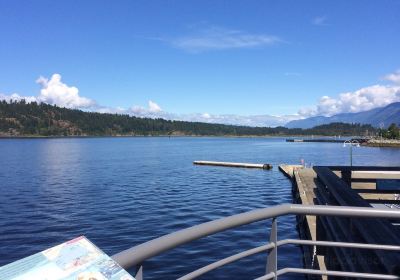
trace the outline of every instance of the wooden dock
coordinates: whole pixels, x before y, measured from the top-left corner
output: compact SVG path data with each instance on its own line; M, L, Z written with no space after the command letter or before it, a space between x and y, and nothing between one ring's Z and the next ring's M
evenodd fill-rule
M279 165L279 169L283 172L284 175L292 179L293 185L292 191L294 199L294 203L309 205L314 205L317 176L313 169L309 168L305 168L301 165ZM317 241L317 233L316 216L306 216L304 217L297 217L298 228L299 234L301 239ZM305 268L314 269L326 270L324 256L316 254L316 247L304 246L303 248ZM328 276L318 276L310 279L321 279L326 280Z
M303 165L292 165L282 164L278 166L279 170L286 176L291 179L295 178L294 177L294 171L303 168Z
M296 165L280 165L279 170L283 172L286 177L291 178L294 203L310 205L334 205L372 207L389 207L386 205L400 204L397 197L400 192L400 188L394 189L386 189L380 180L400 180L400 167L345 167L341 166L306 168ZM396 225L380 219L357 220L329 217L304 216L296 218L300 239L356 242L358 240L364 240L368 243L383 244L387 242L391 244L400 244L399 231ZM339 270L344 269L349 271L354 270L369 272L388 272L394 264L394 260L400 260L399 254L393 254L389 256L390 252L383 253L378 250L365 252L340 248L332 249L303 246L305 268L325 270L330 269ZM325 276L309 277L309 279L329 279ZM355 262L346 261L351 256ZM373 260L374 264L365 265Z

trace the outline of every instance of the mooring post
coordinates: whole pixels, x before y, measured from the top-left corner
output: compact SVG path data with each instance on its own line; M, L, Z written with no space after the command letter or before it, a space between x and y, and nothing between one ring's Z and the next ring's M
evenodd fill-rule
M277 219L273 217L272 223L270 237L270 241L274 246L271 250L268 255L267 260L266 274L273 272L274 274L274 280L277 280L277 248Z

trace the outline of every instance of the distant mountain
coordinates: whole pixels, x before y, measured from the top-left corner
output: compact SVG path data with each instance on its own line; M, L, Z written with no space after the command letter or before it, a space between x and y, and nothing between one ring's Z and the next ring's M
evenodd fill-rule
M329 117L320 116L312 117L300 120L296 120L288 122L284 127L291 128L304 128L302 129L311 128L320 125L339 122L346 123L351 123L370 124L375 127L379 127L382 122L386 128L392 123L400 124L400 102L390 104L385 107L376 108L371 110L355 113L345 113L339 114Z

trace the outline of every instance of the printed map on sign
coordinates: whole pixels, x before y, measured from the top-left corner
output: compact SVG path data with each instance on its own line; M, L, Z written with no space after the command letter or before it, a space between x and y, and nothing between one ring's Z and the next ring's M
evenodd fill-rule
M82 236L20 260L4 266L0 268L0 279L3 280L93 280L136 280L130 275L108 256L99 249L86 238Z

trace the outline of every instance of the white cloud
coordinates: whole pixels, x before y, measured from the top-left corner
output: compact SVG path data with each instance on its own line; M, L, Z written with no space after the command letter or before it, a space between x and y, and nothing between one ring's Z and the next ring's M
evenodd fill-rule
M265 115L237 115L233 114L215 115L207 113L199 114L173 115L174 118L180 120L198 122L215 123L248 126L269 127L282 126L292 120L298 119L301 117L297 115L285 115L281 116Z
M5 100L6 102L15 101L19 101L24 100L29 103L34 102L36 101L36 97L30 96L20 96L19 94L15 93L8 95L0 93L0 100Z
M281 116L263 115L244 115L226 114L222 115L205 113L177 114L168 112L161 110L160 106L153 101L149 101L149 104L147 108L140 106L135 106L125 109L121 108L101 107L96 109L97 112L106 113L112 113L125 114L138 117L149 118L162 118L168 120L174 120L196 122L214 123L225 124L263 127L268 126L270 127L281 126L292 120L302 118L298 115L285 115ZM159 108L159 110L154 110L154 108Z
M39 95L35 96L22 96L16 93L10 95L0 94L0 100L5 100L9 102L12 100L19 101L24 99L28 102L42 102L70 108L86 109L102 113L123 114L127 114L132 116L154 118L163 118L169 120L194 121L198 122L217 123L237 125L256 126L276 126L283 125L289 121L294 119L298 119L299 115L283 116L259 115L242 116L231 114L217 115L206 113L180 114L176 114L164 111L156 102L149 100L147 107L137 106L136 105L129 108L111 107L97 105L95 101L79 95L79 91L77 87L69 86L61 81L61 75L57 74L53 74L50 79L39 77L36 82L41 85L41 89Z
M212 116L208 113L204 113L200 116L205 119L210 119L211 117Z
M148 108L149 112L154 113L161 112L162 110L160 106L156 103L150 100L149 100L148 104L149 110Z
M198 31L193 35L167 40L172 46L190 52L196 53L211 50L239 49L240 48L252 48L270 46L282 42L282 41L279 37L263 34L253 34L238 30L234 30L213 26Z
M136 105L129 108L113 107L103 106L97 105L95 101L84 97L80 97L78 88L73 86L69 86L62 82L60 74L54 74L49 80L41 76L36 82L41 85L40 95L36 96L22 96L15 93L10 95L0 94L0 100L5 100L8 102L12 100L18 101L24 99L28 102L42 102L70 108L86 109L102 113L125 114L138 117L157 118L161 118L169 120L176 120L215 123L252 126L276 126L283 125L289 121L294 119L298 119L299 115L282 116L260 115L254 115L244 116L232 114L219 115L206 113L177 114L164 111L156 102L149 100L147 107L137 106Z
M385 80L395 83L400 84L400 70L397 70L396 72L389 74L385 75L383 78L383 80Z
M327 17L325 16L318 16L312 19L312 24L315 25L320 26L324 26L329 25L325 22L327 22Z
M384 85L374 85L372 86L362 88L353 92L342 93L336 98L332 98L328 96L323 96L314 108L304 108L299 111L299 115L306 117L319 115L326 116L330 116L341 113L352 113L370 110L371 109L385 106L391 103L400 101L400 86Z
M5 100L8 102L12 100L19 101L23 99L28 103L33 102L41 102L68 108L88 108L93 107L97 104L93 100L83 97L79 96L79 89L73 86L71 87L61 81L61 75L57 74L53 74L50 80L41 76L35 82L41 85L40 95L36 96L22 96L16 93L10 95L0 94L0 100Z
M79 91L77 87L71 86L71 87L61 81L61 75L57 74L53 74L50 80L41 76L37 80L36 82L41 85L42 88L38 97L37 96L37 101L46 103L50 104L54 104L62 107L71 108L86 108L94 106L96 104L93 100L83 97L79 96Z
M205 113L181 114L176 114L164 111L156 102L149 100L147 107L135 106L128 108L100 106L93 100L80 96L78 88L62 83L60 74L55 74L49 79L41 77L35 82L41 85L40 95L36 96L22 96L16 93L10 95L0 94L0 100L4 100L8 101L14 100L18 101L24 99L28 102L42 102L69 108L74 108L87 109L103 113L110 113L127 114L138 117L161 118L172 120L195 121L200 122L255 126L276 126L283 125L289 121L306 117L319 115L330 116L341 113L366 111L378 107L382 107L394 102L400 102L400 85L394 84L399 82L400 70L391 74L386 75L383 79L393 82L393 84L368 86L352 92L345 92L340 94L336 97L323 96L315 107L299 109L298 114L277 116L267 115L250 115L246 116L231 114L226 114L222 115Z
M381 79L393 82L386 85L381 85L379 84L361 88L355 91L342 93L336 98L325 96L321 97L317 105L313 107L303 108L299 110L298 115L302 117L302 118L314 116L330 116L341 113L353 113L370 110L376 108L385 106L395 102L400 102L400 85L396 85L400 82L400 70L386 75Z
M97 107L93 110L96 112L101 113L118 114L127 114L125 109L121 107L111 107L99 106L95 106Z
M152 118L157 117L161 117L166 114L156 102L149 100L148 102L148 106L147 108L140 106L135 105L130 108L126 109L119 108L119 110L115 113L123 113L140 117L148 117Z

